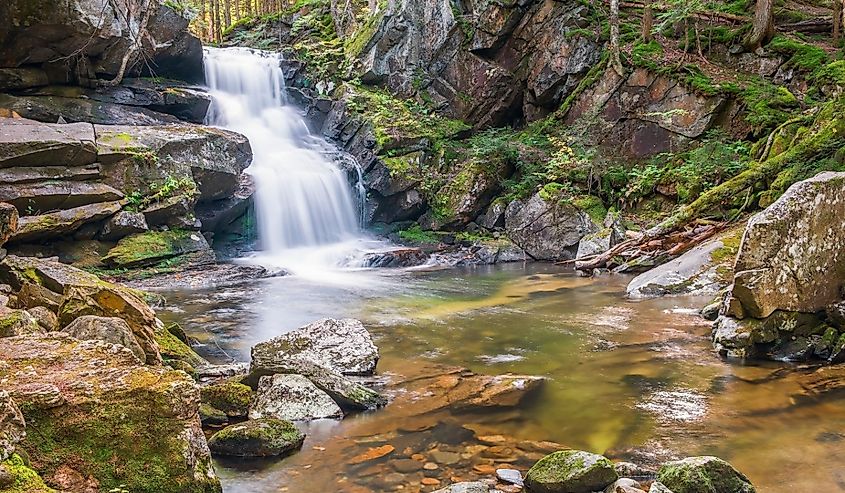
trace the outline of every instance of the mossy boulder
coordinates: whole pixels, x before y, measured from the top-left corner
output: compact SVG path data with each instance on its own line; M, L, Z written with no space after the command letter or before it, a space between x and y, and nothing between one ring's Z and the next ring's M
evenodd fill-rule
M18 445L48 484L61 490L74 488L66 482L73 478L80 478L104 491L120 487L136 493L156 493L164 491L177 491L189 493L218 493L222 490L213 469L198 415L200 396L197 384L182 372L139 364L134 355L123 347L96 340L80 341L61 332L0 339L0 356L6 363L0 373L7 389L18 404L27 424L27 435Z
M183 363L194 369L209 365L205 359L194 351L189 344L183 341L166 328L161 327L157 327L154 332L154 336L164 362L173 365L175 361Z
M152 231L129 236L122 239L108 253L102 260L108 266L114 268L135 268L153 265L172 258L187 254L198 252L210 252L210 247L203 235L198 232L182 230L172 230L168 231Z
M37 472L30 468L20 455L14 454L0 464L0 473L5 473L0 480L6 483L0 482L0 493L55 493L57 491L47 486Z
M4 202L0 202L0 246L2 246L12 235L18 228L19 215L17 209L17 208L10 204Z
M528 472L525 477L525 486L531 493L585 493L602 490L618 479L618 474L615 470L612 462L603 456L583 451L571 450L563 450L551 454L538 461Z
M80 340L101 340L108 343L120 345L128 349L137 357L139 362L145 361L145 354L132 333L131 329L123 319L116 317L102 317L87 315L78 318L63 328L62 331Z
M264 418L249 421L229 426L213 435L209 441L209 447L214 454L225 456L252 457L263 457L284 455L300 448L304 441L305 435L297 429L295 425L288 421L271 418Z
M675 493L754 493L756 490L745 475L738 471L726 461L713 456L702 456L700 457L691 457L667 463L661 467L658 473L657 480Z
M122 201L116 200L108 202L100 202L37 215L25 216L20 218L17 230L11 238L10 242L28 242L32 243L46 240L55 239L72 234L78 230L84 225L102 220L111 216L121 210Z
M0 305L0 337L8 337L43 332L45 331L38 323L37 319L24 310L14 309L10 309Z
M243 384L232 381L226 381L206 386L201 388L201 398L203 403L223 412L228 416L233 417L244 417L248 414L253 392L251 388Z

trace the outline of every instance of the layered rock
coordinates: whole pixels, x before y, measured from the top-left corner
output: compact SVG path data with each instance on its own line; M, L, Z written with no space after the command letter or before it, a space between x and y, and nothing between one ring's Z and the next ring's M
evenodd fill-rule
M24 407L28 433L20 446L50 485L63 490L108 489L118 487L150 493L172 489L189 492L220 492L220 485L214 473L198 419L199 391L194 382L183 373L162 368L140 365L134 355L124 347L93 340L81 341L62 333L0 338L0 357L7 363L0 371L8 392Z

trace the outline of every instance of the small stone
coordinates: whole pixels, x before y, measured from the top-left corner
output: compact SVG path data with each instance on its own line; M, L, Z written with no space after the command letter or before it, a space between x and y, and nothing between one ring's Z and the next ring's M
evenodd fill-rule
M395 451L395 448L391 445L387 444L379 447L370 448L365 452L354 457L348 462L351 464L358 464L383 457Z
M487 475L488 474L493 474L496 472L496 468L494 466L487 464L476 464L473 468L473 470L481 474Z
M604 490L604 493L635 493L641 491L641 487L640 483L632 479L626 478L620 478L610 485Z
M431 471L432 470L437 470L439 467L436 463L430 462L423 464L423 469Z
M441 481L435 478L425 477L421 480L421 484L429 486L434 486L438 485L442 482Z
M411 459L419 461L423 461L425 460L425 456L422 454L416 453L411 455Z
M521 486L523 485L523 480L521 472L517 470L513 469L497 469L495 472L498 479L506 483L513 484Z
M421 470L423 466L420 462L412 459L401 459L392 462L392 466L396 471L407 474Z
M435 463L446 465L452 465L458 463L461 459L460 454L452 452L437 450L433 450L429 454Z

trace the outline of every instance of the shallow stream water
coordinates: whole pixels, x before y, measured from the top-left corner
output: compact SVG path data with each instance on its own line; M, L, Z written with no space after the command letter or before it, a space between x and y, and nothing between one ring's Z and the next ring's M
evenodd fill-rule
M636 302L623 299L627 277L581 278L559 267L541 264L515 264L486 268L432 271L357 271L335 276L331 284L294 277L267 279L232 288L166 293L170 305L161 318L182 323L188 333L202 342L201 352L216 362L247 361L250 346L325 316L361 318L373 334L381 352L379 371L394 402L384 410L310 424L304 449L288 458L266 462L217 462L225 493L364 491L431 491L452 481L490 477L490 469L506 464L524 470L551 445L536 442L549 441L647 465L689 455L717 455L731 461L763 492L845 491L845 403L837 394L815 392L813 369L778 364L744 365L722 361L714 354L708 339L709 325L693 314L707 299L673 298ZM518 373L550 377L540 393L513 410L462 414L448 408L427 413L425 400L438 398L415 387L413 381L441 373L442 365L461 366L482 374ZM406 460L412 456L438 465L437 470L423 470ZM388 444L395 450L381 458L370 458Z

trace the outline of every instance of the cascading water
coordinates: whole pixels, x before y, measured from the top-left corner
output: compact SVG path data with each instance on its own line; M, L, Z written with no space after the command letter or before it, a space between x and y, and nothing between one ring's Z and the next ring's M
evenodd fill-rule
M361 185L357 187L359 203L355 202L346 173L328 159L325 155L338 152L325 141L311 134L297 109L287 105L284 80L278 55L241 48L214 49L205 49L205 74L212 98L212 103L206 119L208 124L239 132L249 139L253 152L253 162L248 171L254 178L256 186L256 211L262 259L296 271L312 266L332 266L348 255L353 243L360 238L359 220Z

